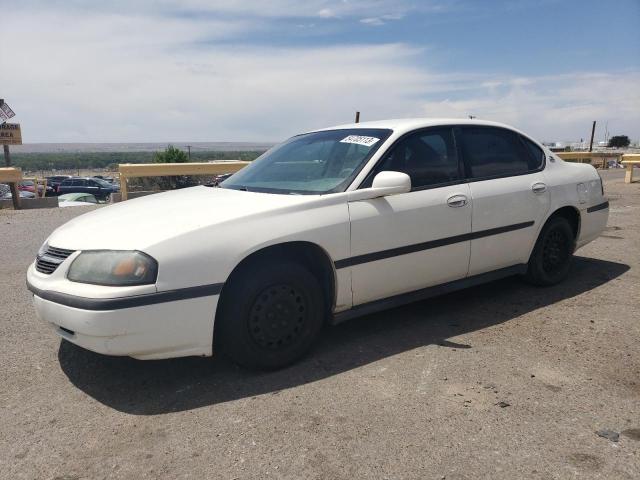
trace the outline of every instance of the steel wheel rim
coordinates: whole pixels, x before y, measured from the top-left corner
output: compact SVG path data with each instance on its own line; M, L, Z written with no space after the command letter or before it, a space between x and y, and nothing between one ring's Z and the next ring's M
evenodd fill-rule
M568 240L562 231L556 228L548 232L543 243L542 262L544 271L548 273L557 273L564 265L569 256L569 244Z
M280 284L265 288L256 298L251 306L248 325L249 335L254 342L261 347L270 350L277 350L285 348L295 343L305 331L308 324L309 311L307 298L293 285Z

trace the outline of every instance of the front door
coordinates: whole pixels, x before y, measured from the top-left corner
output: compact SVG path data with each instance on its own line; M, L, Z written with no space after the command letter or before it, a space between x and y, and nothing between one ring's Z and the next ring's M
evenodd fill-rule
M340 263L345 268L351 268L352 280L353 304L357 305L462 278L467 275L470 252L472 201L468 184L463 180L451 128L434 128L415 132L400 140L382 159L361 187L370 186L373 176L381 171L400 171L408 174L412 182L412 192L349 203L351 227L351 257Z

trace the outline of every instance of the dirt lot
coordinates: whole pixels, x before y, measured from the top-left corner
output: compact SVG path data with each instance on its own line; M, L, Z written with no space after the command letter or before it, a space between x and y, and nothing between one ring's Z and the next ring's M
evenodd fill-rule
M24 281L25 271L45 237L54 228L85 210L0 211L0 477L10 479L272 478L319 479L355 478L492 479L640 478L640 184L623 185L620 172L605 173L612 207L608 230L601 238L579 251L569 281L551 289L538 289L510 279L355 320L327 330L313 354L289 369L268 374L243 371L222 358L146 362L97 355L61 341L36 319ZM618 442L596 435L604 428L620 434Z

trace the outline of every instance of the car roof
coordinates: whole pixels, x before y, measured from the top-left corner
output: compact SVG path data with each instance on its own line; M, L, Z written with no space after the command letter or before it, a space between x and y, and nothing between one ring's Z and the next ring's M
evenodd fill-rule
M405 118L403 119L392 119L372 121L346 124L315 130L311 132L341 129L365 129L369 128L384 129L390 129L397 133L402 134L417 129L436 126L465 125L478 126L491 126L510 129L528 137L528 135L509 125L497 122L484 120L463 118Z
M96 180L96 178L94 177L84 177L72 176L74 177L65 178L65 180L76 180L80 179L85 180ZM100 180L99 177L98 180Z

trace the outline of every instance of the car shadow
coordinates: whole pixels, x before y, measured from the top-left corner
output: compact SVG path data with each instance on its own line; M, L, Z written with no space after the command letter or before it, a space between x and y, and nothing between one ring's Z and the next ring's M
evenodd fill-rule
M125 357L110 357L90 352L65 341L61 341L58 356L62 370L75 386L98 401L119 411L137 415L150 415L181 411L278 391L320 380L422 346L433 344L448 348L473 348L447 339L472 331L503 323L527 313L599 287L629 270L628 265L576 256L569 279L561 284L550 288L535 288L515 279L509 278L360 318L326 329L314 350L297 364L276 372L251 372L238 367L222 356L211 358L187 358L153 361L140 361Z

